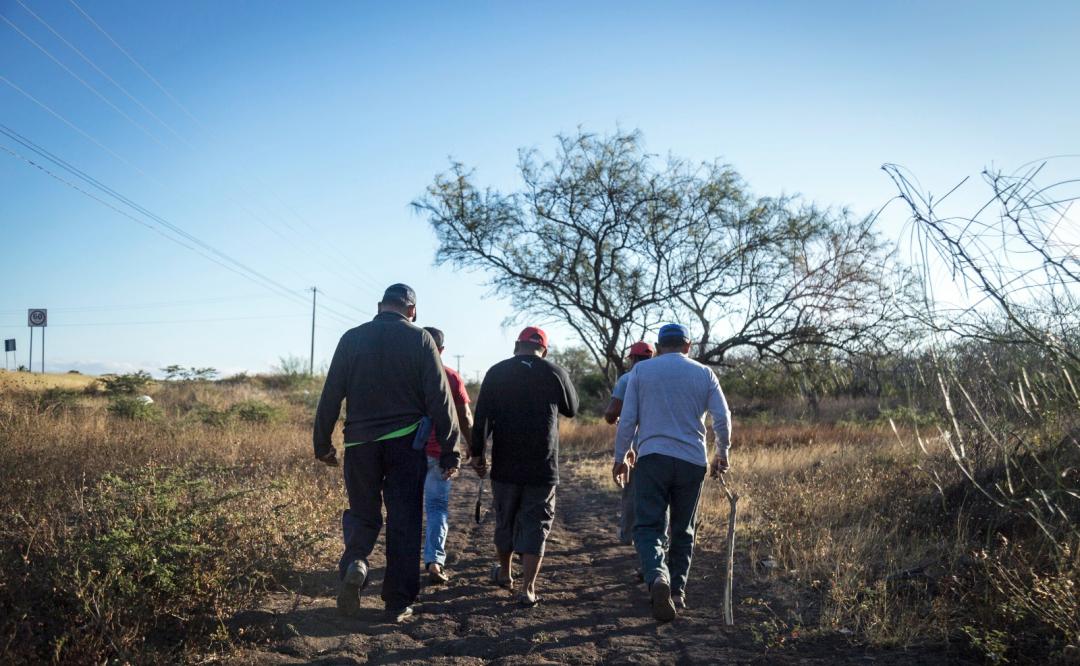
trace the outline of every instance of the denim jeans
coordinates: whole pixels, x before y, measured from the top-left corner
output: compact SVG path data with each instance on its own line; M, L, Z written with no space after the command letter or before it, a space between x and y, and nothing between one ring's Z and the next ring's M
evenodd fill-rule
M428 456L427 461L427 473L424 486L424 503L426 519L426 526L423 561L425 565L436 563L442 566L446 562L445 544L448 532L449 503L452 481L442 479L443 472L437 458Z
M641 561L645 582L650 585L659 577L670 582L673 595L685 591L694 545L694 528L700 495L706 471L705 467L661 454L649 454L639 459L634 470L635 506L636 520L634 531L634 541ZM665 563L664 543L669 521L667 511L670 511L670 539L668 557Z
M388 608L397 609L412 603L417 597L420 585L420 553L422 526L425 453L412 448L413 434L404 437L355 445L345 448L343 471L350 507L342 515L344 550L339 566L339 573L343 578L348 564L357 559L368 560L383 525L382 508L386 505L386 566L381 597Z

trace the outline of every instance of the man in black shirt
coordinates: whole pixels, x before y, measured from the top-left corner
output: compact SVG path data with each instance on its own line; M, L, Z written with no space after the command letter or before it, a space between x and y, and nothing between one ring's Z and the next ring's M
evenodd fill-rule
M439 464L446 480L458 472L459 454L454 450L460 435L452 400L438 350L430 334L412 323L416 317L415 293L407 285L395 284L386 289L375 319L344 333L333 356L316 413L313 438L315 457L330 466L338 466L338 458L330 439L339 416L342 399L346 399L344 478L350 506L341 516L345 548L338 568L342 583L337 600L339 611L352 616L359 610L359 593L367 581L367 561L382 527L382 504L386 504L386 565L382 593L389 619L399 622L412 615L411 605L419 593L422 504L427 465L424 447L427 423L434 428L440 448Z
M492 459L491 474L496 518L495 543L499 561L491 572L493 581L509 590L513 588L511 558L514 551L522 555L524 584L521 599L523 606L534 606L539 600L535 590L536 578L543 558L545 542L554 517L555 489L558 482L558 416L574 417L578 408L578 397L566 371L546 358L548 345L547 334L537 327L528 327L521 332L515 347L515 356L492 367L485 376L477 402L471 449L473 467L482 479L487 473L485 450L488 438L492 439Z

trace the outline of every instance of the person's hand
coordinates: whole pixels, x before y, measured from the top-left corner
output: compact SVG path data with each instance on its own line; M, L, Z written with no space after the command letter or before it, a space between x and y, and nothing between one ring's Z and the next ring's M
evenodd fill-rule
M331 448L329 452L320 456L316 456L318 460L331 467L338 467L339 463L336 454L336 449Z
M724 457L718 455L713 458L711 473L712 478L718 478L730 469L728 460Z
M442 470L442 478L444 481L448 481L459 473L460 467L456 466Z
M636 463L636 452L631 448L626 455L625 461L628 467L632 469Z
M612 477L615 484L621 488L625 487L629 480L630 468L625 462L617 462L613 464L612 473Z
M478 477L482 479L486 477L488 471L486 457L482 456L475 456L470 460L470 464L476 473Z

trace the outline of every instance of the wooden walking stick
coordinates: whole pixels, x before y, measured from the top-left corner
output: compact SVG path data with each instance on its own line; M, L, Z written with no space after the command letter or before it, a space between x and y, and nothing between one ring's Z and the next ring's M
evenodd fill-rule
M728 499L730 505L727 540L727 562L724 595L724 609L725 623L728 627L733 625L732 597L733 577L733 568L735 537L735 531L737 515L737 503L740 496L731 490L726 483L725 476L722 472L718 477L720 483Z

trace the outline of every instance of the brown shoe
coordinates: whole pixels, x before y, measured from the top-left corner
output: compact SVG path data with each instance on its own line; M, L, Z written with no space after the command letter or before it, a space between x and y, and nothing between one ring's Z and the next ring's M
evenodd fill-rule
M661 622L669 622L675 619L677 612L671 597L670 583L662 578L657 578L650 587L650 597L653 615L655 619Z

